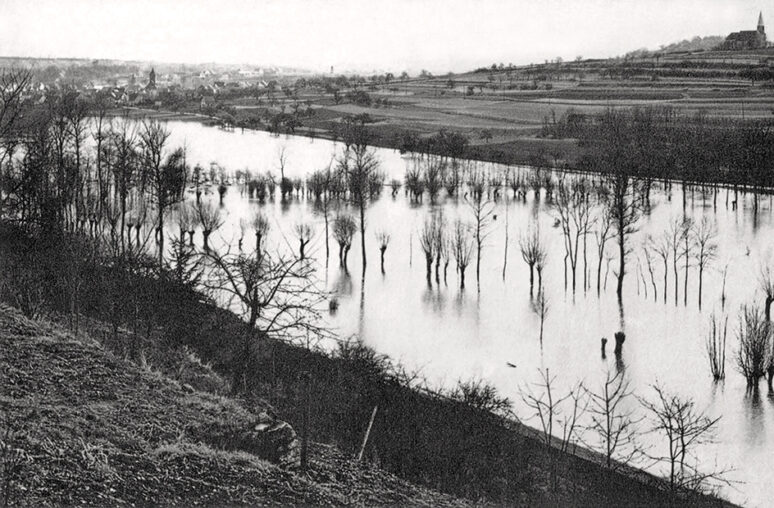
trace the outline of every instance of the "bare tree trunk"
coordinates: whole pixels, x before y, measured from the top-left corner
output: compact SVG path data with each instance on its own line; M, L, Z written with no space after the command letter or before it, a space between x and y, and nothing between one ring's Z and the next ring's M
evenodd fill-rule
M622 300L623 283L625 274L625 237L623 221L621 220L618 237L619 239L619 268L617 286L617 296L619 300Z
M360 224L361 240L362 262L362 269L363 273L365 273L367 261L366 258L365 235L365 205L361 200L360 207Z

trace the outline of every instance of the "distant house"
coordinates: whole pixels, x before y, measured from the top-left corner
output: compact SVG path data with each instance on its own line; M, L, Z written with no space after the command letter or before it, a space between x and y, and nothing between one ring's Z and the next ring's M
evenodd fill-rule
M197 88L197 94L204 96L213 96L219 92L219 88L214 85L202 85Z
M735 32L728 35L727 39L717 48L723 50L745 50L766 48L768 44L762 15L762 11L759 15L757 30L751 30Z

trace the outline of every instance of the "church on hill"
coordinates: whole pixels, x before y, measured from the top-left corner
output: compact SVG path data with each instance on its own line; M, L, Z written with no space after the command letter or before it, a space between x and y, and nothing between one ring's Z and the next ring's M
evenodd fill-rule
M744 50L766 48L768 44L762 15L762 11L759 15L757 30L751 30L735 32L728 35L727 39L717 48L723 50Z

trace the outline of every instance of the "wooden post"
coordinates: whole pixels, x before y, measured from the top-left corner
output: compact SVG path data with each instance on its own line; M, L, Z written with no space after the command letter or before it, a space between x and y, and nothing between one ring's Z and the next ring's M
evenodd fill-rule
M378 406L375 406L372 412L368 426L365 434L364 439L359 452L357 460L359 462L361 461L369 438L378 408Z

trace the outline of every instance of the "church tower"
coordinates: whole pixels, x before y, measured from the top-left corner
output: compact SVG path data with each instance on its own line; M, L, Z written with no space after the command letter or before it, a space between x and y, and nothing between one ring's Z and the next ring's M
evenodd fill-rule
M149 88L155 88L156 86L156 76L154 68L152 68L149 74L148 87Z
M757 26L757 30L760 34L765 35L765 30L764 23L762 15L762 12L760 12Z

